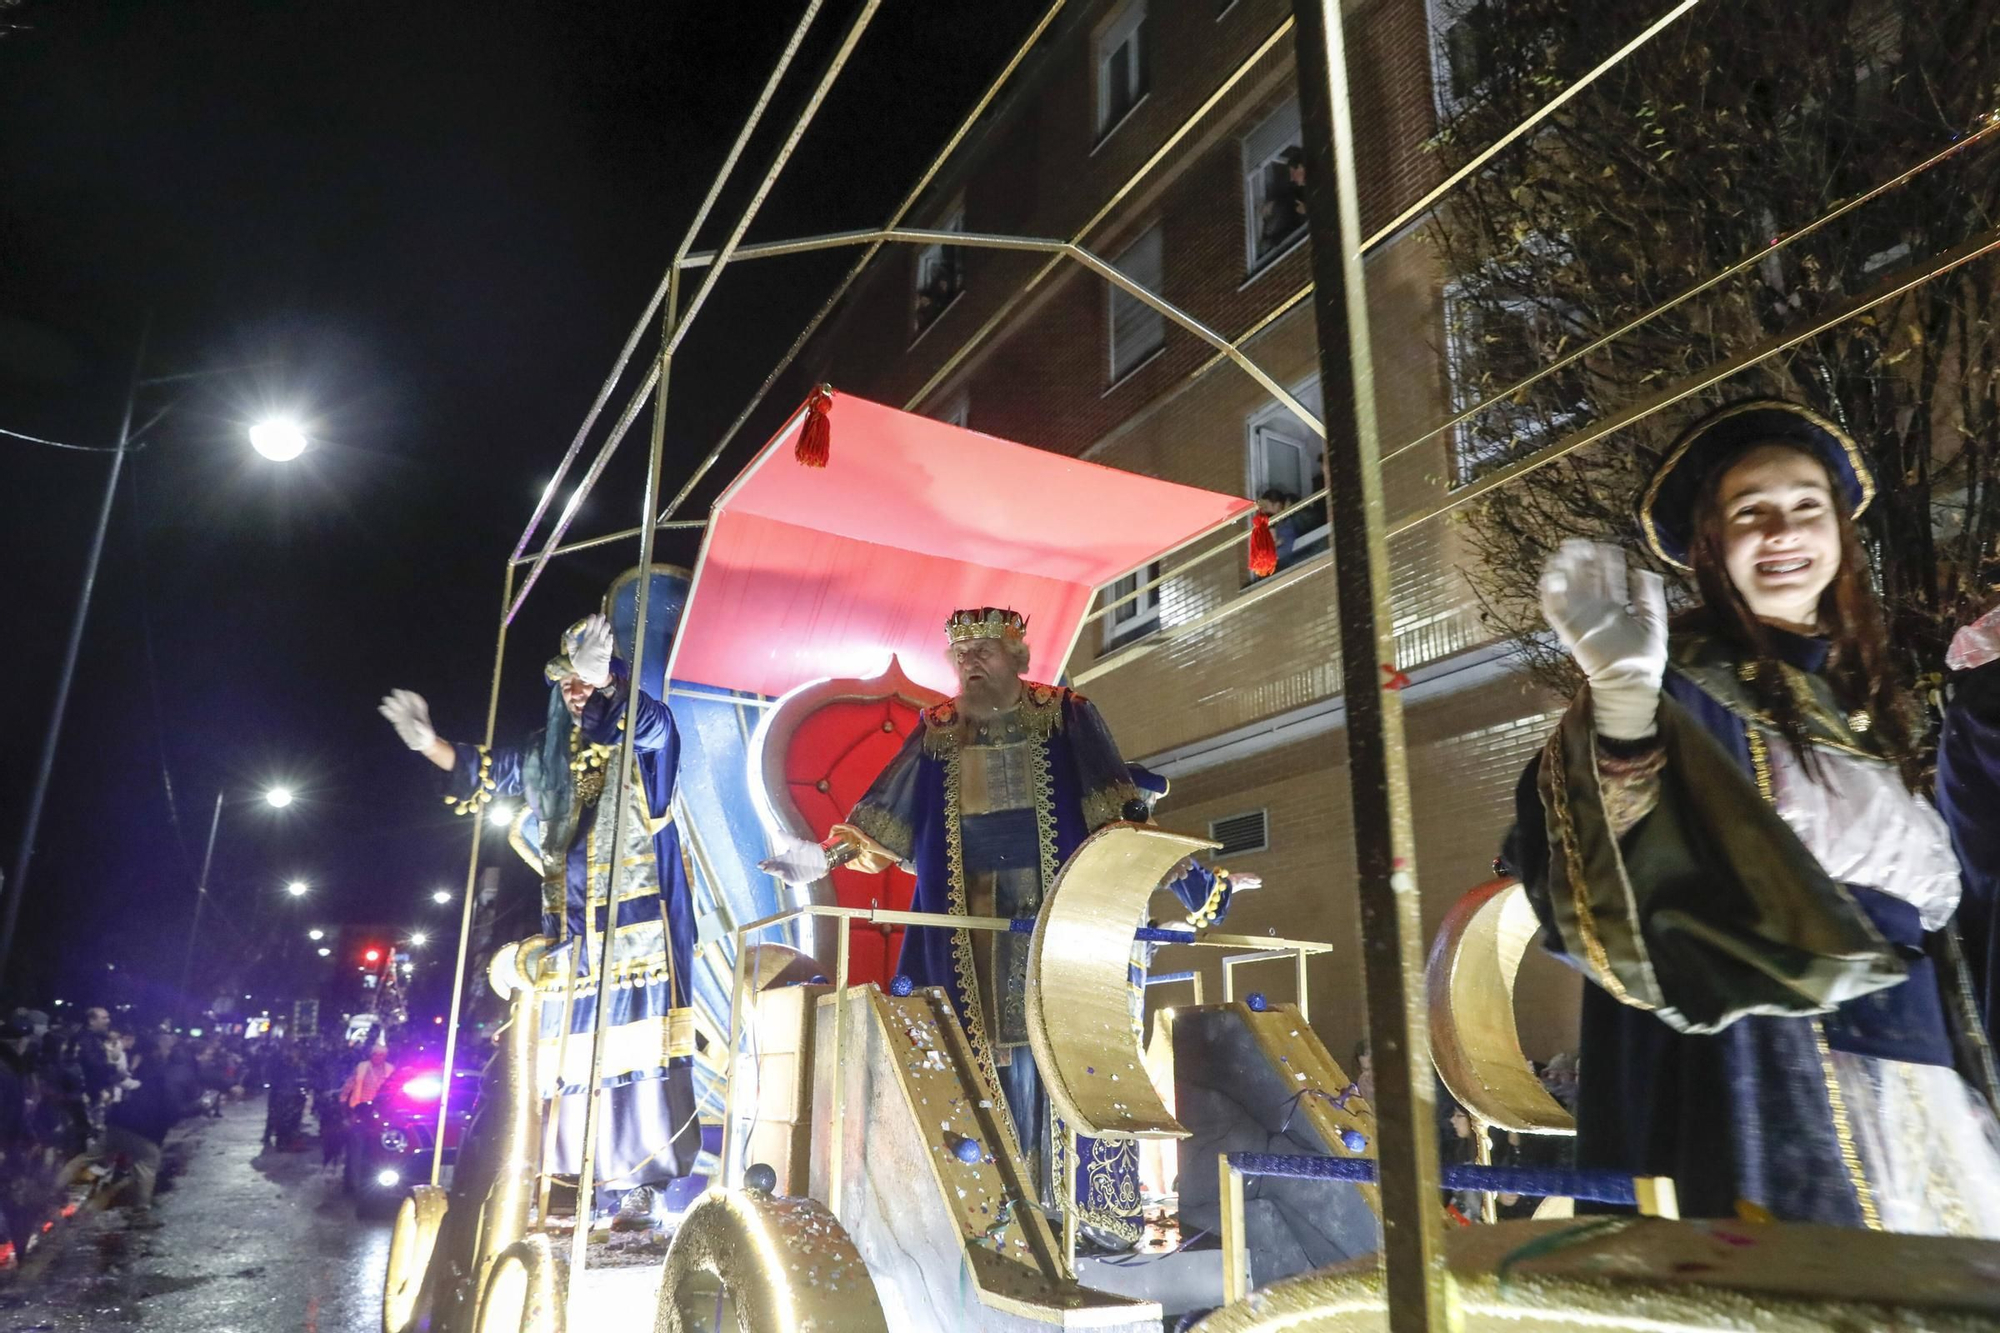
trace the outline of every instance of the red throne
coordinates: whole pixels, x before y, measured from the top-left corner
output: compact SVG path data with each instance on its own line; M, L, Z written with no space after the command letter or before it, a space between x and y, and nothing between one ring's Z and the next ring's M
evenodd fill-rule
M757 737L764 817L782 837L820 841L842 820L919 724L919 710L942 701L944 697L908 679L894 658L883 674L869 680L825 680L802 686L783 697L766 718ZM809 889L812 902L907 911L914 891L914 879L898 867L872 874L841 866ZM850 982L886 985L901 947L902 929L859 923L850 928ZM823 920L805 934L805 943L829 978L835 965L836 923Z

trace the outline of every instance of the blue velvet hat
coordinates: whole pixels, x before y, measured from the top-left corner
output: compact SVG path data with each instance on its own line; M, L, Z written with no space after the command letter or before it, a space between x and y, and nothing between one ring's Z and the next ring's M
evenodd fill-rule
M1687 428L1671 446L1638 500L1636 517L1648 547L1663 560L1682 570L1689 569L1697 500L1703 481L1718 467L1754 445L1777 442L1799 445L1819 459L1846 499L1851 515L1859 518L1877 493L1874 474L1861 450L1844 430L1818 413L1779 398L1745 399L1724 405Z

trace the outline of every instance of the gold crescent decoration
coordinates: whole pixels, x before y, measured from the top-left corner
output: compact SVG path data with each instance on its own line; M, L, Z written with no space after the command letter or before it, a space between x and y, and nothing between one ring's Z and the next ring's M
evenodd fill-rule
M1574 1134L1575 1120L1542 1086L1520 1045L1513 1000L1515 982L1526 949L1539 933L1539 923L1519 883L1503 878L1472 889L1452 906L1437 933L1426 969L1433 1059L1447 1088L1476 1118L1507 1131L1544 1134Z
M690 1327L682 1307L692 1283L703 1277L720 1282L733 1303L737 1333L790 1333L810 1329L840 1330L844 1333L887 1333L888 1326L867 1267L851 1238L831 1212L817 1201L752 1190L710 1189L685 1214L669 1248L662 1275L655 1328L661 1333L683 1333Z
M1131 1009L1129 973L1135 929L1144 924L1149 899L1175 865L1192 854L1220 844L1147 825L1121 822L1108 825L1081 844L1059 871L1038 915L1028 964L1027 1023L1031 1049L1056 1112L1077 1132L1106 1140L1180 1138L1189 1132L1173 1118L1147 1073Z

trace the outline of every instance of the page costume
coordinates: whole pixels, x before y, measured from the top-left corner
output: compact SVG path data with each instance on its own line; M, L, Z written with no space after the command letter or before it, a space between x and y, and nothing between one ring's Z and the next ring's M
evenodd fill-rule
M1906 789L1864 711L1842 706L1828 678L1826 643L1772 629L1776 670L1804 720L1809 759L1802 762L1749 683L1759 668L1698 622L1671 637L1656 738L1617 742L1596 733L1586 689L1517 788L1517 823L1504 858L1522 880L1544 927L1544 944L1584 972L1577 1165L1675 1178L1683 1216L1746 1216L2000 1239L2000 1083L1951 926L1960 898L1960 868L1940 811ZM1658 477L1642 502L1641 521L1657 554L1683 562L1693 491L1686 476L1676 483L1689 502L1677 511ZM1815 416L1813 446L1858 513L1873 490L1846 438ZM2000 772L2000 730L1986 717L1984 731L1961 731L1961 763L1991 783ZM1945 791L1951 822L1990 831L2000 809L1956 808ZM1788 438L1781 423L1750 421L1744 439Z
M542 932L556 942L538 986L541 1021L538 1062L545 1096L560 1093L554 1170L571 1175L580 1170L585 1087L588 1083L597 988L590 961L602 952L614 855L624 862L610 955L609 1011L601 1085L607 1090L594 1173L598 1186L612 1191L664 1182L689 1173L700 1147L689 1057L676 1053L676 1011L686 1011L694 932L689 884L671 808L678 757L678 736L667 706L630 686L625 665L614 660L611 680L573 720L558 689L551 688L547 725L520 748L494 748L457 744L457 763L447 776L447 801L460 813L476 813L497 796L523 796L539 827L538 847L529 847L542 870ZM612 847L618 786L611 776L627 722L634 727L634 772L624 787L627 803L621 847ZM549 664L552 682L567 673L566 658ZM586 902L591 914L589 949L582 950Z

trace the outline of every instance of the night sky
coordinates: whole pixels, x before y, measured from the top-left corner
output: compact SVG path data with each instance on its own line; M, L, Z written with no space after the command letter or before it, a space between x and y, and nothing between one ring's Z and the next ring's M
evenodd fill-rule
M179 968L202 845L218 788L227 792L203 948L218 963L281 940L300 950L307 925L446 926L430 891L463 886L467 826L443 810L430 766L401 748L373 705L393 685L423 692L447 738L479 738L505 559L803 6L803 1L572 3L31 0L0 15L21 28L0 39L0 427L90 446L111 444L143 328L148 375L239 368L143 393L138 417L173 407L126 465L6 988L12 1001L115 999L159 1009ZM751 232L755 240L873 225L883 219L1041 8L978 0L886 0L836 92ZM7 632L0 731L0 851L11 868L109 458L0 439L0 517ZM727 275L677 365L666 478L670 492L742 407L852 255L748 265ZM501 736L538 724L541 663L557 635L636 557L636 546L556 563L515 625ZM859 4L831 1L700 246L716 245ZM637 523L644 431L636 430L577 524L581 534ZM248 422L277 408L302 417L315 447L292 465L261 460L243 442ZM792 404L772 404L696 498L712 495ZM533 894L531 874L509 853L498 856L510 894ZM284 813L254 800L274 780L301 792ZM659 558L692 563L692 539L666 536ZM315 886L303 904L281 893L293 876Z

